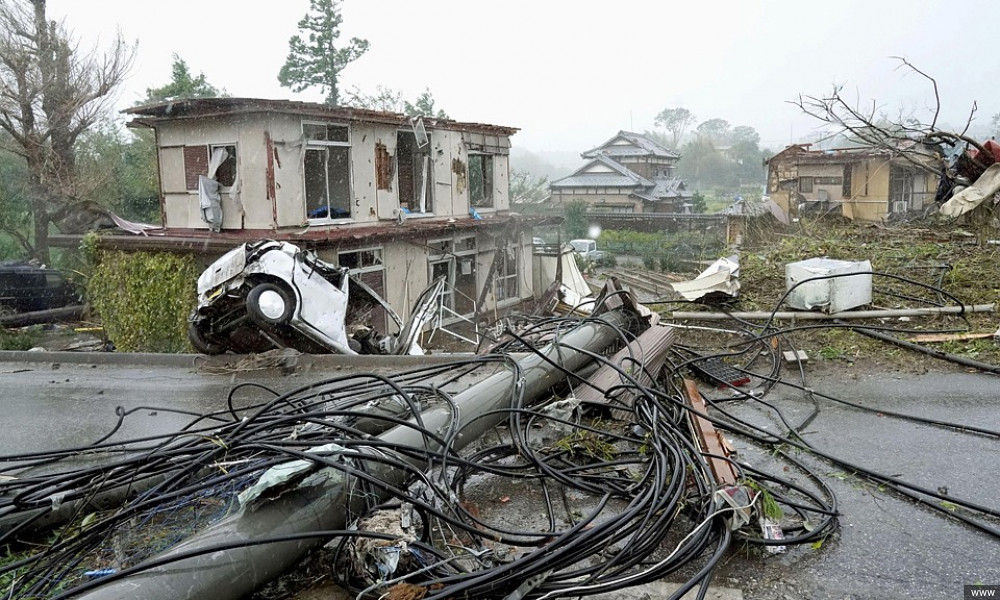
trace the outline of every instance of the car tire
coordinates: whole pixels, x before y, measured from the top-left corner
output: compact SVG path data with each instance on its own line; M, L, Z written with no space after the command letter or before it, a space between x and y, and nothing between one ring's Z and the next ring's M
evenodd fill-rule
M295 306L295 300L292 294L284 287L271 283L261 283L252 288L248 294L245 302L247 312L251 320L260 327L266 328L286 325L291 319Z
M223 354L227 349L222 345L211 341L203 334L197 322L190 322L188 329L188 337L190 342L194 349L200 353L208 355L216 355Z

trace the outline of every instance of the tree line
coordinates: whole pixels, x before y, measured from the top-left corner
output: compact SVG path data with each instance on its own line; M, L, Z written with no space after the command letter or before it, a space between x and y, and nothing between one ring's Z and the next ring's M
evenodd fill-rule
M648 136L681 155L677 168L677 175L684 179L689 189L714 190L736 193L745 186L763 186L765 179L764 160L773 153L769 150L760 147L760 135L753 127L745 125L732 126L728 121L720 118L713 118L698 122L697 117L686 108L675 107L662 110L654 119L656 129L645 132Z

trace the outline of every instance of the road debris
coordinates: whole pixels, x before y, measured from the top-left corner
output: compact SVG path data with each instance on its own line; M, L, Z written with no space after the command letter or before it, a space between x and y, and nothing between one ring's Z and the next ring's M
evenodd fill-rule
M328 548L331 577L355 596L425 599L589 596L653 582L665 577L686 578L676 594L707 587L714 568L731 546L748 544L789 550L804 543L817 548L837 529L837 500L821 476L788 451L803 453L934 508L943 495L815 449L798 432L810 422L793 426L778 407L761 402L784 426L766 430L732 416L725 403L761 401L771 385L792 385L779 378L785 342L777 328L734 330L736 350L722 356L678 345L675 332L612 281L587 317L526 317L494 345L493 352L394 374L354 374L312 381L284 395L245 385L232 390L225 412L197 416L185 427L152 439L103 441L83 449L96 466L73 464L81 448L0 457L0 508L9 528L0 533L0 544L18 544L38 515L125 485L140 490L127 501L75 517L59 537L0 570L12 576L11 597L163 600L187 596L238 599L295 564L305 554ZM683 377L715 359L754 386L736 397ZM961 509L941 513L999 538L991 522L1000 512L950 494L946 501ZM728 436L759 448L769 463L754 466L733 453ZM184 529L184 539L150 543L197 512L208 520ZM956 422L920 423L968 434L1000 437L1000 433ZM92 580L83 571L115 570ZM887 418L905 418L890 411L876 410Z

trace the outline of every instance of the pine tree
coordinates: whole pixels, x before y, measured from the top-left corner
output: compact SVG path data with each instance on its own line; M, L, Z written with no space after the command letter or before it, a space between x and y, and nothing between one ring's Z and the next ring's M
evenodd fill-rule
M358 59L368 50L369 44L367 40L352 37L347 45L337 47L342 19L339 8L339 0L310 0L310 11L298 24L300 34L289 39L289 53L278 75L278 79L282 86L291 88L296 93L317 85L326 95L325 103L332 105L338 105L338 85L340 72L350 63Z

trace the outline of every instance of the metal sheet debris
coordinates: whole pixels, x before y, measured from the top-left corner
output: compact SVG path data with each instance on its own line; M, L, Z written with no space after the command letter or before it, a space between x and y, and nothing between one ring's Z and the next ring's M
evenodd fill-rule
M818 308L827 313L839 313L853 308L872 303L872 270L870 261L851 261L826 258L813 258L787 264L785 271L787 296L785 302L791 308L802 310L813 310Z
M726 258L720 258L698 275L694 280L672 283L673 289L689 301L695 301L707 298L720 296L730 298L737 297L740 287L739 278L739 259L737 254Z

